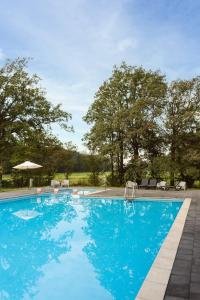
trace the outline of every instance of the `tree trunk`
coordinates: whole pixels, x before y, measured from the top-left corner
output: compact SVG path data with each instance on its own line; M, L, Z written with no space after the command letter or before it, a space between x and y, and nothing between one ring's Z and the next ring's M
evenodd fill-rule
M111 179L113 183L114 175L114 165L113 158L113 154L110 155L111 163Z
M119 174L119 182L121 186L124 182L124 165L123 161L124 155L124 148L123 141L120 141L120 146L119 161L119 166L118 164L119 170L118 168Z
M170 155L170 185L172 185L173 186L175 182L175 174L174 167L176 156L175 146L173 142L172 142L171 146Z

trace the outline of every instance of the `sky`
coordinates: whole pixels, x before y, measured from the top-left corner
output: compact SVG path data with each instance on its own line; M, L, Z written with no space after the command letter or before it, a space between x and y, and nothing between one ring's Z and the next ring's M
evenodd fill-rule
M41 86L46 89L48 100L55 104L61 103L63 108L72 114L72 119L70 123L74 127L75 133L68 133L56 126L53 127L54 132L63 142L72 141L81 152L86 150L81 139L89 129L82 119L94 99L94 95L98 88L111 74L113 65L119 65L123 60L132 65L141 65L148 69L159 70L166 75L168 80L174 80L180 78L187 79L200 74L200 0L194 0L53 0L0 0L0 67L7 58L13 59L17 57L33 57L29 66L30 72L35 72L42 78Z

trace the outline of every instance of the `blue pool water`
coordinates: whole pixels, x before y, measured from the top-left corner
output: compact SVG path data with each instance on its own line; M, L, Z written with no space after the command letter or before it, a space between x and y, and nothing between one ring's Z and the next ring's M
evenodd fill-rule
M85 188L84 189L82 188L63 188L65 189L61 189L60 188L59 193L63 193L67 192L69 193L73 193L73 191L76 191L79 195L83 196L82 195L86 196L90 194L97 193L98 191L98 190L91 188L87 188L89 189ZM101 191L100 189L99 192Z
M161 201L157 202L151 201L141 201L127 202L123 200L89 199L77 199L73 201L67 194L47 195L22 197L19 201L0 203L0 300L26 300L30 299L43 300L109 300L113 299L120 300L133 300L137 293L150 267L182 204L180 201Z

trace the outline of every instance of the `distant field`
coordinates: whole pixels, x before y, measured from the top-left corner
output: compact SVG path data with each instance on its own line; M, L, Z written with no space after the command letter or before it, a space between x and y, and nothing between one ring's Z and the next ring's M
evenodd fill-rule
M3 176L3 180L7 180L11 179L11 175L10 174L6 174L4 175Z
M73 172L75 173L71 173L69 177L70 185L70 186L77 185L87 186L90 185L89 178L89 177L91 173L89 172ZM54 177L54 179L61 181L62 180L66 178L64 173L56 173ZM10 174L6 174L4 175L3 176L3 180L9 180L11 179L11 175ZM10 190L13 188L0 188L0 191L6 190ZM105 176L109 175L109 172L105 172L102 176L102 178Z
M77 184L84 185L84 184L86 185L88 184L88 180L91 173L89 172L73 172L75 173L71 173L69 177L70 185L79 185ZM63 173L56 173L55 177L54 178L54 179L59 180L65 179L65 174ZM102 177L108 175L109 173L110 172L106 172L105 174L104 172L104 176L103 174Z

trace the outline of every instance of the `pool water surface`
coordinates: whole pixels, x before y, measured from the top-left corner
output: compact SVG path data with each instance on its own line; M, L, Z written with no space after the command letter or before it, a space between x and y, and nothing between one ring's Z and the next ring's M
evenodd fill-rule
M62 300L109 300L113 299L120 300L133 300L136 296L182 204L182 201L135 201L129 202L117 199L87 198L74 200L67 194L61 194L53 195L45 195L21 197L19 201L0 203L0 300L24 300L33 299L42 300L46 299L51 300L57 299Z

